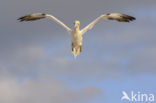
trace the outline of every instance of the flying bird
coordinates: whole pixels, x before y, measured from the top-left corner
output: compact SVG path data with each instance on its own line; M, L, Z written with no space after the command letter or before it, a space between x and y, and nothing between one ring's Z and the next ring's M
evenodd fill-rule
M34 13L32 14L26 15L17 19L18 20L22 22L23 21L31 21L38 20L44 18L49 18L51 19L62 26L69 34L71 38L72 42L72 52L75 58L81 53L82 49L82 43L83 37L82 37L84 33L93 28L94 25L98 22L103 19L114 20L121 22L129 22L135 20L135 17L130 16L125 14L116 13L102 14L102 15L98 17L88 25L82 29L80 31L80 21L76 20L74 22L73 29L71 29L66 25L58 19L52 15L50 14L38 13Z

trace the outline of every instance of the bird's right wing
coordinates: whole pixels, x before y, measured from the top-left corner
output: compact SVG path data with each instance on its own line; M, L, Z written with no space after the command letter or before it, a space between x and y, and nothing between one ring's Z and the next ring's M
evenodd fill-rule
M92 29L95 24L101 20L106 18L106 19L119 21L120 22L129 22L135 20L135 18L131 16L125 14L115 13L112 13L108 14L104 14L98 17L88 25L84 28L81 30L81 33L82 35L89 30Z
M72 30L62 22L52 15L48 14L37 13L33 13L33 14L26 15L22 17L21 17L18 19L16 19L22 21L20 22L25 21L29 21L38 20L43 18L47 18L46 17L51 19L62 26L62 27L66 29L69 34L71 34L71 32Z

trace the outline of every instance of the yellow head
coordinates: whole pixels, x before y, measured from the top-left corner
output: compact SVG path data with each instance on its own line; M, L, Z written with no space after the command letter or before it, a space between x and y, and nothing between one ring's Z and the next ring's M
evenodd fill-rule
M74 20L74 27L79 27L80 25L80 21L76 20L75 22Z

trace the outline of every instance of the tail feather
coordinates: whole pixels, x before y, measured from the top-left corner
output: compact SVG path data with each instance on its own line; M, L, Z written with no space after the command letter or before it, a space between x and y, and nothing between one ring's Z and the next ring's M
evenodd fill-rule
M74 46L72 43L72 52L74 56L75 59L82 51L82 46L81 45L79 46Z

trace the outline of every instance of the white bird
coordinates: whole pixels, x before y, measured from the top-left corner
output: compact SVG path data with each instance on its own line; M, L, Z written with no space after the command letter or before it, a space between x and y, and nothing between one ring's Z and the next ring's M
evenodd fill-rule
M75 58L81 53L82 49L82 41L83 37L82 37L84 33L93 28L94 25L99 21L106 18L107 19L112 20L116 20L120 22L129 22L135 20L135 18L131 16L124 14L117 13L103 14L102 15L98 17L88 25L81 30L80 30L79 26L80 28L80 21L76 20L75 22L74 20L74 25L73 30L71 29L62 22L52 15L48 14L39 13L35 13L27 15L26 15L16 20L25 21L31 21L40 19L45 18L49 18L53 20L59 24L64 28L66 29L66 30L69 34L71 38L72 42L72 52Z

